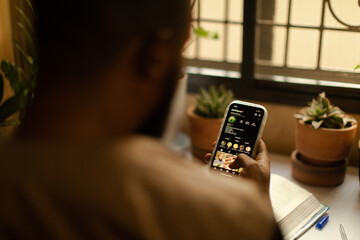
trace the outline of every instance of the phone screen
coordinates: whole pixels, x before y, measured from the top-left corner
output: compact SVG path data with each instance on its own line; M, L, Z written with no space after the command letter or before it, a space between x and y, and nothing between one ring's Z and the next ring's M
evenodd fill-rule
M224 122L218 142L214 153L212 157L211 168L215 169L236 175L240 173L243 169L230 169L229 164L233 162L238 154L243 153L252 156L254 148L264 115L264 109L252 106L244 105L236 103L231 104L225 117Z

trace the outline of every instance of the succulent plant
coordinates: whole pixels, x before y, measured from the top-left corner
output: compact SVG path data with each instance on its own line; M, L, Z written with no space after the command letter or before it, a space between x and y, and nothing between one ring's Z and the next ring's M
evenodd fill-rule
M226 108L231 101L234 96L234 94L232 91L225 88L224 85L220 85L217 89L213 84L207 91L203 88L200 89L200 93L197 99L197 105L196 103L195 113L203 117L210 118L222 118L225 112Z
M326 96L324 91L318 95L317 99L314 99L309 103L308 107L301 109L299 113L295 114L295 118L303 121L304 123L312 125L314 129L318 129L319 127L330 128L344 128L349 127L356 123L356 120L352 117L346 114L339 108L331 104L328 98Z

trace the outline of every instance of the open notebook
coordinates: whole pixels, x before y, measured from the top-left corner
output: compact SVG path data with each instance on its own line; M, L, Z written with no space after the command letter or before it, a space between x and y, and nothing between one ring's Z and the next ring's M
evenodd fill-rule
M284 240L296 239L309 229L330 207L323 205L315 198L313 194L292 182L276 174L271 174L270 191L270 196L275 218L278 223L284 237Z

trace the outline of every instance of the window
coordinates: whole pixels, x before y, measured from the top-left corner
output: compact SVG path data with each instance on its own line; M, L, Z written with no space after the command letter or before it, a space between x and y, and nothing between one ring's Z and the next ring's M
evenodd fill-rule
M239 77L239 65L242 61L243 23L243 0L201 0L196 2L193 11L193 26L196 27L200 26L206 30L215 31L219 34L220 38L217 40L200 38L196 40L194 36L185 54L188 59L188 65L193 66L203 67L211 69L215 69L232 70L236 77Z
M332 98L336 98L334 102L342 106L345 111L360 112L360 74L353 69L360 63L360 8L358 0L260 0L256 1L248 0L199 0L194 9L194 24L219 33L220 40L201 39L194 42L186 52L188 70L191 74L190 90L196 90L200 85L223 82L233 88L241 96L245 98L289 103L301 105L308 101L319 92L325 90ZM208 81L204 79L206 74Z

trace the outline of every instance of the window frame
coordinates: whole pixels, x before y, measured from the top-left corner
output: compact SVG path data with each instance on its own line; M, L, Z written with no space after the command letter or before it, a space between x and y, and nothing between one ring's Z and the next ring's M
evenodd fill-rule
M240 72L240 78L235 78L224 76L211 76L206 74L194 73L189 73L188 93L197 93L201 87L208 87L214 84L216 85L223 84L234 91L236 97L254 101L263 101L275 103L299 106L304 106L320 92L325 91L327 95L335 105L350 113L360 113L360 88L343 87L335 86L337 82L318 81L320 80L309 78L303 79L299 79L292 77L281 76L281 81L279 81L278 76L272 75L263 75L255 74L255 57L256 31L257 21L256 17L257 11L257 0L244 0L243 25L243 30L242 63L238 64L220 63L216 63L196 60L186 60L186 65L193 65L203 67L214 65L219 66L224 70ZM315 82L324 84L319 85L309 84L305 82ZM316 72L309 71L309 76ZM360 83L360 74L359 76L359 85ZM347 73L339 73L340 75Z

